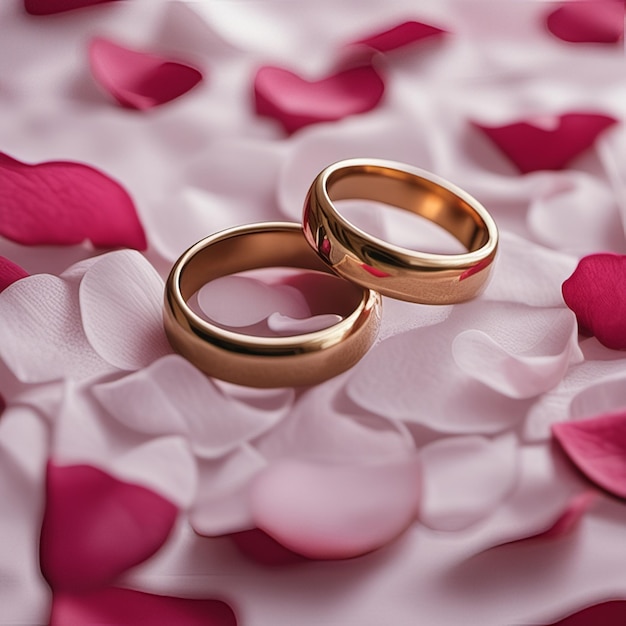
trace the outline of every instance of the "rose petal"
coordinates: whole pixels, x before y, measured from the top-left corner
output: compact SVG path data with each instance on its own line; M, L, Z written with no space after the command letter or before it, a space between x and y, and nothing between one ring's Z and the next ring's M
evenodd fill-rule
M157 272L141 254L127 249L104 255L86 271L80 286L80 307L86 336L97 353L114 366L126 370L135 370L146 366L158 358L172 351L163 330L162 313L163 282Z
M327 328L341 321L342 317L338 315L328 314L313 316L303 319L297 319L278 313L272 313L267 319L269 329L278 335L282 335L289 336L313 332Z
M594 254L581 259L575 271L563 284L562 289L565 302L575 313L582 332L593 334L604 345L612 349L621 350L626 349L626 292L622 289L626 278L626 255Z
M502 500L512 489L517 479L518 468L516 442L515 437L509 434L490 441L482 436L455 437L438 440L421 448L422 476L423 491L419 515L420 521L431 528L450 531L463 530L491 514Z
M622 39L624 34L624 4L619 0L579 0L577 1L564 3L546 16L546 24L549 31L558 38L568 42L579 43L616 43Z
M42 572L54 590L87 590L109 583L127 569L147 559L159 549L171 531L178 512L173 504L148 489L118 480L96 468L85 465L59 467L50 462L47 470L46 507L41 532L40 557Z
M15 375L24 382L32 383L56 380L64 377L82 379L109 371L114 369L93 351L85 335L80 318L77 287L57 277L44 274L39 274L22 279L4 290L0 295L0 355Z
M602 624L608 626L618 626L626 622L626 600L612 600L584 608L556 622L552 622L545 626L588 626L592 624Z
M613 494L626 499L626 412L621 412L570 422L560 422L552 425L553 435L576 466L592 481Z
M500 126L491 126L475 123L490 139L517 167L522 174L542 170L559 170L565 168L569 163L592 145L600 133L617 122L615 118L607 115L583 112L564 113L556 118L557 124L556 128L547 128L534 120L522 121Z
M33 15L48 15L72 10L115 0L24 0L24 5L27 12Z
M310 82L283 68L265 66L258 70L254 81L255 101L257 114L274 118L290 133L308 125L321 122L339 120L348 116L372 110L379 102L383 96L384 86L382 79L372 66L366 65L348 69L314 82Z
M626 376L622 375L606 380L600 380L596 383L584 388L575 395L572 399L569 408L570 414L573 418L588 417L599 415L604 413L615 412L626 407Z
M57 593L54 598L50 620L50 626L83 626L90 624L122 625L148 623L154 626L170 626L174 624L178 626L236 626L237 622L235 615L229 605L219 600L179 598L150 594L134 590L110 587L79 594Z
M0 256L0 292L13 283L29 275L23 268L4 257Z
M72 162L54 161L31 165L18 161L0 152L0 235L23 245L59 244L64 245L78 244L88 239L97 247L125 246L142 250L148 246L131 197L121 185L103 173L88 165Z
M243 402L237 401L225 394L208 378L187 361L178 355L171 355L159 360L149 367L117 381L97 385L93 392L103 406L118 420L136 431L155 435L178 434L186 436L195 453L206 458L218 457L230 452L243 443L274 427L288 412L295 397L292 389L277 389L271 395L261 392L260 397L265 401L263 406L255 406L253 398Z
M168 102L186 93L202 80L202 73L192 66L160 56L127 48L107 39L99 37L92 40L89 47L89 59L93 75L100 85L114 97L121 105L141 110L145 110Z
M431 25L414 21L407 21L398 24L388 29L374 33L364 38L354 42L355 45L363 45L380 52L387 52L416 42L425 39L446 34L447 31Z
M250 503L253 517L258 527L290 550L307 557L318 559L336 559L349 558L372 551L391 541L408 527L416 515L420 490L419 468L416 459L377 466L322 465L293 460L280 461L272 464L255 478L250 489Z
M243 276L231 275L215 279L202 287L198 292L198 305L207 316L215 323L232 327L241 327L250 326L266 319L273 313L277 312L292 317L305 318L312 314L301 292L293 288L282 286L273 286L256 279Z

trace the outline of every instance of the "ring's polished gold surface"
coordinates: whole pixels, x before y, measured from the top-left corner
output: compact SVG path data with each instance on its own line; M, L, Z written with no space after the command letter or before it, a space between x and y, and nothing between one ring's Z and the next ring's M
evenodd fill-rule
M351 159L333 164L322 171L313 182L305 201L303 221L304 233L310 244L333 270L346 279L394 298L425 304L447 304L464 301L477 295L486 284L497 249L498 234L495 222L483 206L468 194L442 179L420 169L391 161L372 159ZM468 253L447 255L414 251L387 243L358 229L338 212L333 202L341 199L361 199L377 201L407 210L432 221L447 230L467 248Z
M186 251L174 265L166 283L164 310L164 327L172 347L208 375L238 384L256 387L280 387L309 385L331 378L352 366L365 354L375 339L380 323L380 296L376 292L346 282L346 290L354 292L352 312L338 323L325 329L291 337L257 337L226 330L198 316L189 306L188 300L204 284L221 276L262 267L294 267L333 273L317 256L304 239L301 226L294 223L271 222L236 227L205 238Z

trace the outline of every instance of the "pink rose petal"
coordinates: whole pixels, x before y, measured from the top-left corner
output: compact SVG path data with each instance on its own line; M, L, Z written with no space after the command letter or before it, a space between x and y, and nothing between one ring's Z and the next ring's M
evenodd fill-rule
M24 5L27 12L33 15L48 15L72 10L112 1L115 0L24 0Z
M341 321L342 317L334 314L324 314L301 319L297 319L277 313L272 313L267 320L269 329L278 335L283 335L288 336L313 332L329 327Z
M49 462L46 488L47 502L41 531L40 554L42 572L54 590L85 590L109 583L129 568L147 559L159 549L169 534L176 519L178 510L172 503L146 488L120 481L96 468L85 465L59 467Z
M387 52L416 42L425 39L445 34L447 31L431 25L414 21L407 21L398 24L388 29L374 33L364 38L354 42L355 45L363 45L380 52Z
M142 250L148 246L131 197L121 185L93 167L76 162L54 161L31 165L18 161L0 152L0 235L23 245L70 245L80 243L88 239L97 247L111 247L124 246Z
M408 527L416 515L420 492L419 464L415 458L406 461L377 465L328 465L289 460L273 463L256 477L250 488L250 499L252 514L257 526L288 549L309 558L320 559L343 559L365 554L390 542Z
M580 420L553 424L552 433L572 461L589 479L609 492L622 498L626 498L626 412L621 412Z
M616 43L624 37L624 5L622 0L578 0L564 3L546 17L546 24L549 31L557 37L567 42L580 43Z
M179 598L150 594L134 590L110 587L79 594L57 593L54 597L49 626L83 626L99 624L110 626L125 626L145 624L152 626L237 626L236 616L229 605L219 600Z
M274 118L281 123L289 134L305 126L316 123L328 121L336 121L348 116L372 110L381 100L384 90L384 83L375 69L370 64L348 69L314 82L310 82L291 72L282 68L266 66L258 70L254 82L256 111L260 115Z
M127 48L105 38L95 38L90 42L89 57L92 73L97 82L123 106L140 110L145 110L168 102L186 93L202 80L202 73L197 69L189 65L156 55Z
M305 562L307 558L288 549L264 532L258 529L251 529L237 533L233 533L230 537L240 551L255 562L265 566L279 566L290 565Z
M626 600L611 600L582 609L556 622L552 622L545 626L590 626L594 625L611 626L620 626L626 623Z
M581 332L592 334L606 347L617 350L626 350L626 292L623 287L626 280L626 255L606 254L593 254L581 259L575 271L562 285L563 296L568 307L575 312Z
M29 275L25 270L5 257L0 256L0 292L13 283L25 277Z
M532 120L517 122L502 126L491 126L475 123L504 154L513 162L522 173L544 170L559 170L565 168L569 163L592 145L600 133L617 122L615 118L607 115L582 112L562 114L555 119L556 127L548 128L539 120Z

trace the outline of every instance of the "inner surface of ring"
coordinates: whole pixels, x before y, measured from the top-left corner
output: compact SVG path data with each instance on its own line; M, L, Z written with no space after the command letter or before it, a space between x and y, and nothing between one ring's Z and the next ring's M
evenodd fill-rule
M352 199L373 200L410 211L439 225L456 237L469 251L478 250L487 243L489 236L486 224L474 208L458 195L436 183L400 170L378 166L362 165L336 170L329 175L327 182L327 192L331 201Z

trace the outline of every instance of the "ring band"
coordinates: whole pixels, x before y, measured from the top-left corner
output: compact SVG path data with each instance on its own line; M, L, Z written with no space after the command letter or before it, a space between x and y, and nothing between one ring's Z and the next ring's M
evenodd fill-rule
M238 384L256 387L291 387L315 384L337 375L354 365L369 350L377 335L381 317L381 299L379 293L346 282L346 289L354 290L354 310L339 322L325 329L290 337L258 337L226 330L200 317L190 307L187 300L206 283L221 276L262 267L294 267L320 271L333 275L332 271L314 252L306 242L299 223L268 222L231 228L203 239L186 251L174 265L166 282L164 309L164 327L170 343L175 350L208 375Z
M494 221L484 207L470 195L448 182L425 171L396 162L374 159L353 159L338 162L324 169L314 181L308 193L304 206L303 227L307 241L336 273L350 281L393 298L424 304L450 304L467 300L477 295L486 285L497 250L498 232ZM428 219L444 228L465 246L467 253L446 255L412 251L383 241L358 229L338 212L332 202L344 199L359 199L376 201L407 210Z

